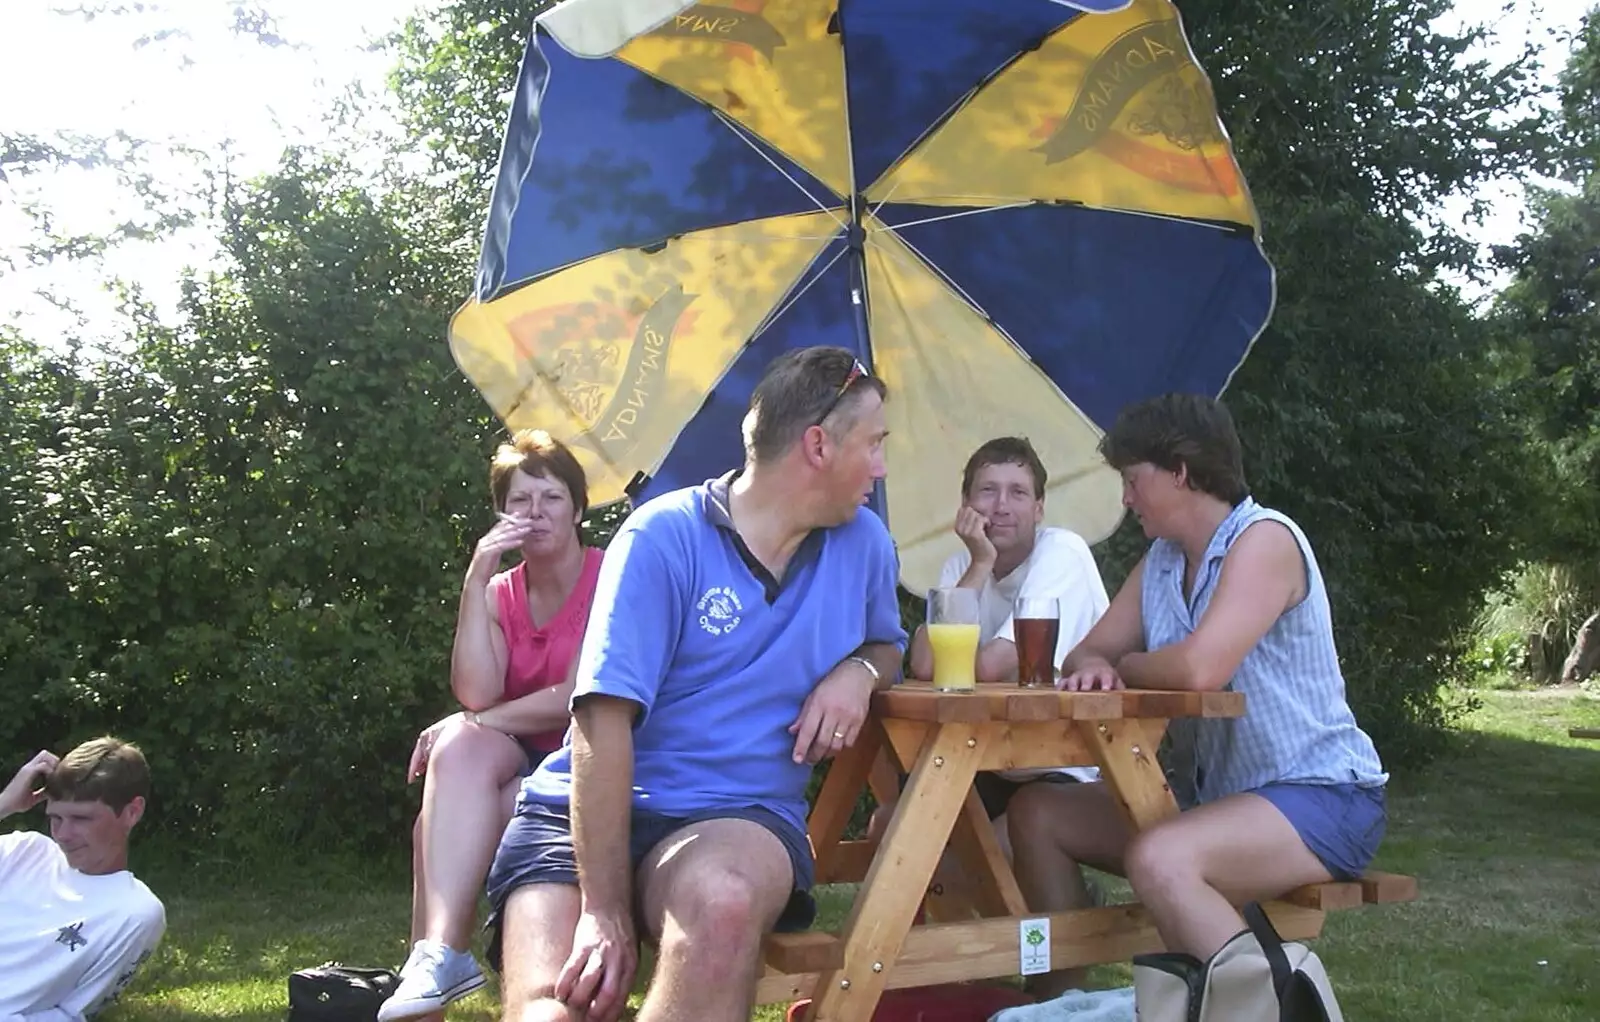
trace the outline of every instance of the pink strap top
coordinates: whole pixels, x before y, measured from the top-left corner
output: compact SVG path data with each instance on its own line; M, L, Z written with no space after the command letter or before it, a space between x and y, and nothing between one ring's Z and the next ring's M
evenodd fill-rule
M503 699L509 701L565 682L572 661L577 657L592 604L603 553L599 548L586 548L581 574L564 603L542 628L532 625L527 598L526 561L491 578L490 589L494 593L508 655ZM529 747L549 752L560 747L565 732L564 728L521 737Z

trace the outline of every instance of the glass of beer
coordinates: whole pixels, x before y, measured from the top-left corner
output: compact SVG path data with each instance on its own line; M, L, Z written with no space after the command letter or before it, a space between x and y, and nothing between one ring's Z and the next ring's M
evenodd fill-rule
M1018 657L1018 682L1020 686L1051 688L1055 682L1055 653L1059 635L1059 600L1051 598L1022 597L1015 602L1013 613L1014 636Z
M933 687L940 691L973 691L976 684L976 659L980 634L978 593L974 590L954 587L929 589L927 604L927 629L934 660Z

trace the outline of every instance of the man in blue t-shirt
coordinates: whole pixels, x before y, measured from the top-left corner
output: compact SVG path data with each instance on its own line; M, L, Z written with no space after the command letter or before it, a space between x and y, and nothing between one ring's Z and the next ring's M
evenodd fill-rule
M638 1019L744 1020L749 1018L764 932L810 924L813 865L805 830L804 790L812 765L852 744L864 722L871 692L896 680L906 640L896 599L897 557L885 525L863 506L884 471L884 385L843 348L808 348L776 358L758 385L744 423L744 469L649 501L626 520L607 550L578 667L569 740L527 779L487 880L496 935L502 946L505 1018L520 1021L570 1019L613 1022L626 1004L637 962L636 921L659 946L654 976Z

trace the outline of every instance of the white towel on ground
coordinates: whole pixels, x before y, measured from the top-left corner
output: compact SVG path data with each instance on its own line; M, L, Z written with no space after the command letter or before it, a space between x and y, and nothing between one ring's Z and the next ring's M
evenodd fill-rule
M1135 1016L1133 987L1089 992L1073 989L1049 1001L1003 1009L991 1017L989 1022L1134 1022Z

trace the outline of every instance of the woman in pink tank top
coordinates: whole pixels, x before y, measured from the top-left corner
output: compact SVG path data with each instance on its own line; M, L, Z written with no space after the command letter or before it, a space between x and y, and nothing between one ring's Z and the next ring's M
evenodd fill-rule
M451 690L463 709L421 731L412 756L408 779L425 778L422 806L414 830L413 947L396 992L379 1010L383 1022L436 1015L448 1003L484 985L483 973L469 952L476 902L523 777L561 743L570 719L568 706L580 646L593 598L602 552L582 545L577 528L588 506L584 470L566 447L541 430L523 430L498 449L489 476L498 521L478 543L464 580L451 659ZM514 568L498 573L502 556L516 550L522 559Z

